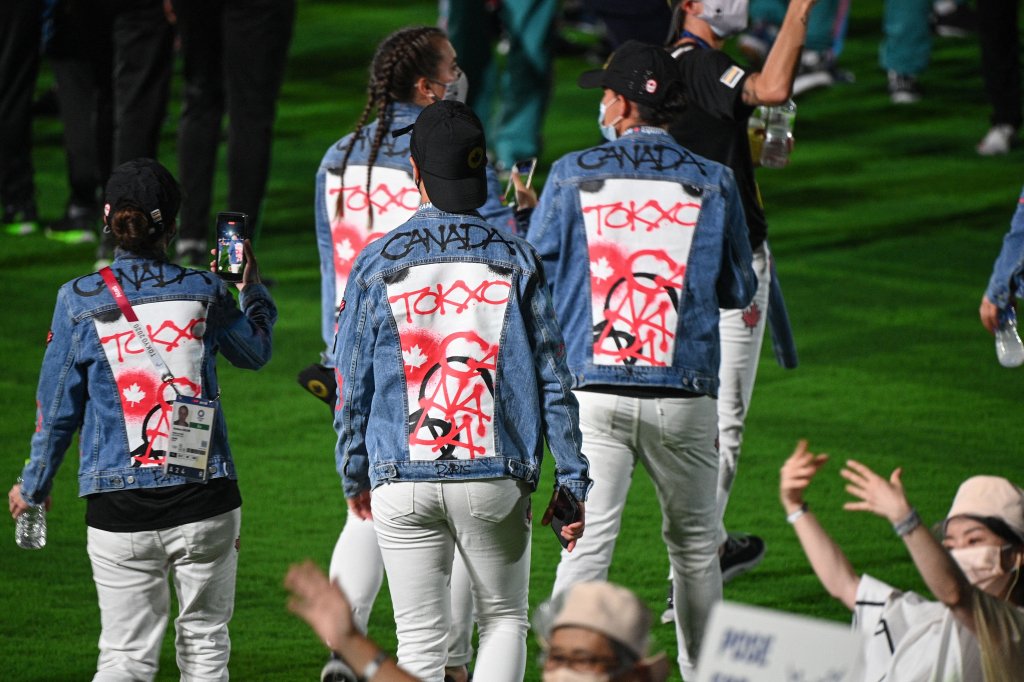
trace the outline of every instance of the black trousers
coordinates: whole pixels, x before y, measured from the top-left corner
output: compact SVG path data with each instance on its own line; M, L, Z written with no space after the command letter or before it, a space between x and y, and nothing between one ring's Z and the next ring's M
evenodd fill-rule
M1021 91L1020 43L1018 19L1019 0L977 0L978 31L981 48L982 69L986 93L992 108L991 125L1006 124L1019 128L1022 122Z
M63 124L71 202L81 206L94 206L112 167L139 157L157 158L160 131L166 115L172 66L173 29L164 15L162 0L68 0L57 15L51 61L56 80Z
M210 230L212 188L223 115L228 117L227 142L228 204L221 209L248 213L252 225L257 224L268 178L277 99L282 81L295 16L295 0L173 0L181 39L185 78L184 97L178 136L179 177L183 190L183 201L179 224L179 239L204 240Z
M31 107L39 64L40 37L42 4L41 0L3 0L0 4L0 202L4 205L20 205L34 200L34 186L31 150L32 130Z

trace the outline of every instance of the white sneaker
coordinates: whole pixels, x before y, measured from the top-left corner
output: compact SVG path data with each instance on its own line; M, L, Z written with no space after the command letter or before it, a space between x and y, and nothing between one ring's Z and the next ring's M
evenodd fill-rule
M991 127L983 138L978 144L976 148L978 154L984 156L1007 155L1015 141L1017 132L1015 128L1008 124L999 124Z

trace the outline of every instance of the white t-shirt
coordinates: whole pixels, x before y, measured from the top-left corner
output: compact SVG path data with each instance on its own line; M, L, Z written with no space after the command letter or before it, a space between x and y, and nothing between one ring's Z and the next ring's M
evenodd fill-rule
M980 648L974 634L957 621L950 610L941 603L926 600L914 592L903 592L866 574L861 577L857 592L854 613L854 628L866 636L864 682L983 682Z

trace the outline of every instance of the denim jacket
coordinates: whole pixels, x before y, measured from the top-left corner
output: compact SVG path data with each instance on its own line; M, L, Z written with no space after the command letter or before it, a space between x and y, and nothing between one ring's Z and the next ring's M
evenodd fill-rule
M322 159L316 175L315 215L321 274L322 334L326 348L330 349L334 339L337 310L355 257L366 244L402 224L412 216L419 204L419 191L413 183L408 134L393 137L390 130L384 133L370 177L372 185L368 198L366 190L367 162L379 121L375 120L364 128L354 146L345 171L344 184L340 176L342 161L353 134L347 135L330 147ZM491 223L514 232L516 228L512 209L501 204L502 191L493 168L487 166L489 197L479 212ZM422 108L409 103L396 103L392 105L393 117L390 129L398 130L414 123ZM337 214L337 196L343 189L346 194L343 217ZM330 365L332 361L324 352L325 363ZM369 208L373 208L371 226Z
M641 127L610 143L567 155L554 164L526 237L537 248L544 266L567 347L568 362L574 386L605 385L670 389L717 396L720 353L718 324L720 308L743 308L751 301L757 287L742 206L730 169L690 153L659 128Z
M590 485L587 459L582 455L577 406L564 360L564 344L554 316L538 257L528 243L472 215L447 213L424 203L407 223L366 247L355 262L340 309L335 355L340 399L334 425L339 435L335 460L348 498L391 481L443 481L511 477L537 487L546 438L556 463L555 479L584 501Z
M75 432L79 430L79 495L185 484L187 479L161 472L171 426L174 387L161 383L160 376L133 333L100 275L96 272L67 282L59 289L37 389L37 416L30 460L23 470L22 495L30 505L43 503ZM219 395L215 358L218 351L237 367L257 369L270 360L271 332L278 312L265 286L250 283L241 293L241 311L223 281L214 274L119 252L111 267L140 321L174 377L171 382L181 394L213 399ZM214 420L208 464L209 477L237 478L227 439L227 427L222 411Z
M1024 290L1024 191L1023 189L1011 223L1009 232L1005 235L1000 253L994 264L992 274L986 292L987 298L1003 312L1012 305L1012 301Z

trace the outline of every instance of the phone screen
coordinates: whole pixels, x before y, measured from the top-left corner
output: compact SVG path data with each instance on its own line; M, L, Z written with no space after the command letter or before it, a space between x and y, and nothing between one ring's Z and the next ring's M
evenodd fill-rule
M230 281L240 281L245 268L244 245L244 240L249 238L248 229L248 217L245 213L229 212L220 212L217 217L217 247L216 251L217 273L224 279Z
M532 182L532 178L537 164L537 157L533 157L523 161L516 161L514 165L517 172L524 181L525 186L529 188ZM511 193L513 194L514 184L510 175L506 189L505 196L507 202Z

